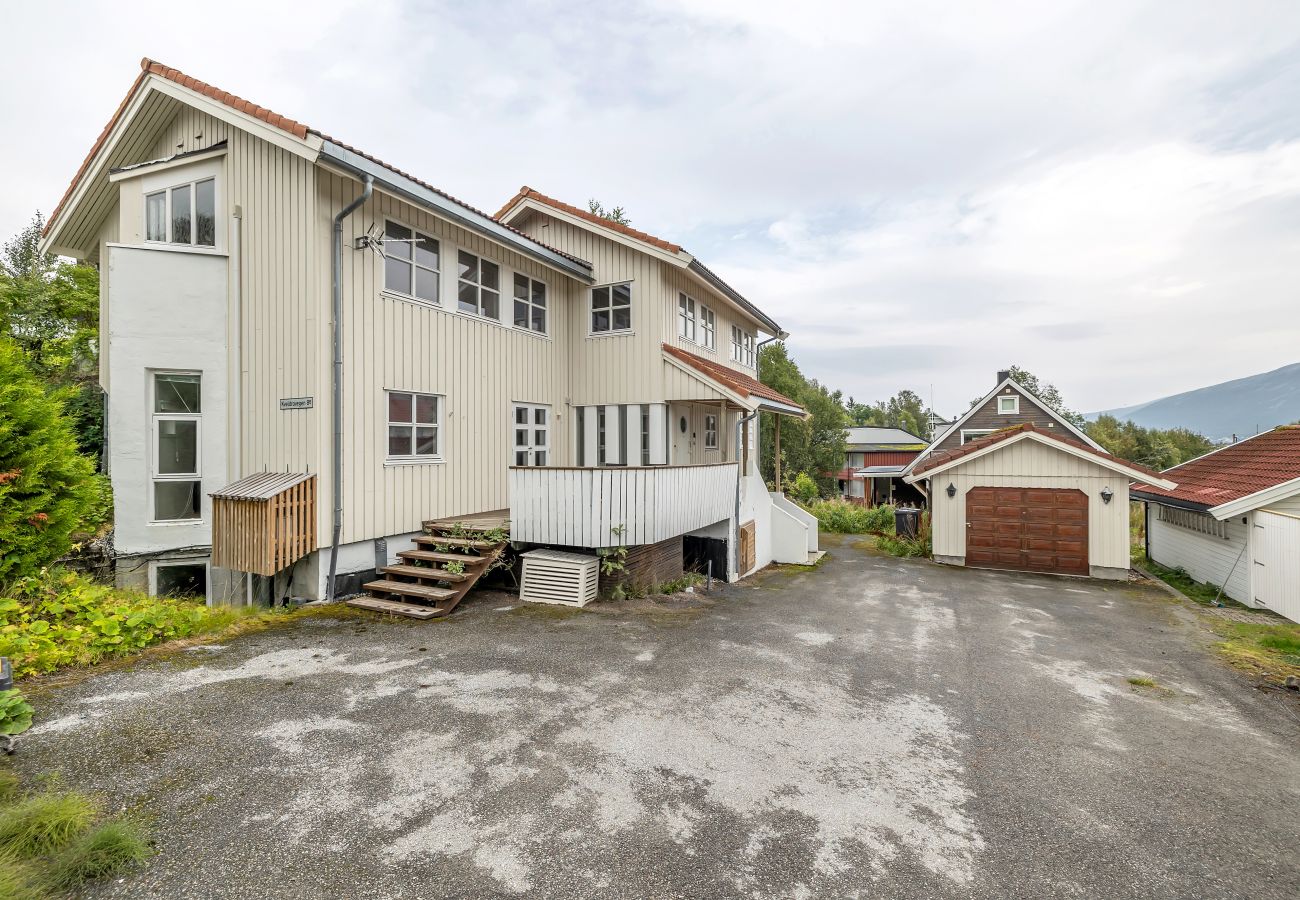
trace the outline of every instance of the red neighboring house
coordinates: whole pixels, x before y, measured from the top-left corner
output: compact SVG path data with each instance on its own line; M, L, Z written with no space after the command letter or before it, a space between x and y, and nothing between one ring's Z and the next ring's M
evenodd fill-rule
M847 447L845 467L835 474L841 495L847 499L871 505L896 502L920 505L924 498L916 488L901 481L905 469L926 447L928 442L922 438L898 428L862 426L847 429Z

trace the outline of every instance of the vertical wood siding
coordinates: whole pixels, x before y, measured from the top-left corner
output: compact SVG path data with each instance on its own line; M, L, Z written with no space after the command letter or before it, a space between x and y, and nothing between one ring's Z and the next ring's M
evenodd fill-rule
M1248 527L1242 523L1242 515L1226 521L1227 539L1199 532L1160 520L1157 505L1151 502L1148 523L1148 538L1150 558L1163 566L1185 569L1195 580L1225 587L1225 593L1234 600L1251 605L1249 579L1252 562L1247 548Z

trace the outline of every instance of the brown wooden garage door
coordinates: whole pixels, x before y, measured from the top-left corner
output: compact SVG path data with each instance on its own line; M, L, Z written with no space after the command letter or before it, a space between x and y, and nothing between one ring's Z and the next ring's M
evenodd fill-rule
M968 566L1065 574L1088 575L1088 499L1082 491L1070 489L1001 488L978 487L968 491L966 502L967 526L965 561Z

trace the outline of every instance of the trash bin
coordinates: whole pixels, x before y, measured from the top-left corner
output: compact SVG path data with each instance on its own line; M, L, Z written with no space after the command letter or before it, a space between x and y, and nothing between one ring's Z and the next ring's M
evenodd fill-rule
M919 525L921 510L917 508L907 507L897 507L895 513L895 528L897 536L912 539L917 538L919 531Z

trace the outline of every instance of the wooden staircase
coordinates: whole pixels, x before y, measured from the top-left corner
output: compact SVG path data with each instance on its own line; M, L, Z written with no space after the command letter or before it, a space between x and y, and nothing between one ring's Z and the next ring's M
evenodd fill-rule
M378 569L379 578L363 585L368 594L347 600L349 605L374 611L423 619L445 616L455 608L504 551L509 542L509 526L504 514L484 514L462 519L431 520L423 523L423 534L414 538L417 549L398 551L399 563Z

